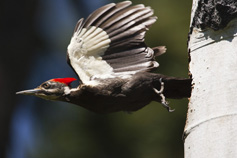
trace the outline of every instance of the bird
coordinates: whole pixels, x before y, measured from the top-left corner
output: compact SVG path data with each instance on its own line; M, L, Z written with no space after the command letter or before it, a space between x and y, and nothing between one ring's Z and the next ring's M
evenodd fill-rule
M123 111L131 112L139 110L153 101L160 103L170 112L175 111L168 104L166 98L180 99L190 97L191 93L191 79L187 78L180 78L168 76L154 72L159 65L155 58L166 52L166 46L159 46L152 48L148 47L145 43L145 34L151 26L157 19L151 7L147 7L142 4L133 5L131 1L124 1L117 3L112 3L105 5L91 13L85 20L83 18L78 21L75 28L66 54L67 62L77 75L79 79L69 77L65 78L56 78L44 82L36 88L17 92L16 94L30 95L49 100L60 101L66 102L78 105L96 113L109 113ZM78 80L78 87L72 87L71 82Z

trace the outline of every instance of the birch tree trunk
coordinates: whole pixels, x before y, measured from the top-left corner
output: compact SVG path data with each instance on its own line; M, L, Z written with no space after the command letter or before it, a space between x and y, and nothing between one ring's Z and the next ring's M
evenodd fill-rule
M237 0L193 0L193 5L192 9L190 31L188 45L190 61L189 65L190 69L190 74L193 80L193 87L188 110L186 126L184 130L185 152L185 158L237 158Z

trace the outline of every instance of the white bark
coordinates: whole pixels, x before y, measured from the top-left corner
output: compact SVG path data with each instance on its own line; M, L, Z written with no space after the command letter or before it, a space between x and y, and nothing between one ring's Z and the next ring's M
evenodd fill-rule
M223 30L215 31L211 29L199 30L201 29L194 28L190 37L189 43L190 55L191 60L189 64L191 73L193 80L193 88L189 104L189 106L186 125L184 131L186 136L185 141L185 158L232 158L237 157L237 19L233 19ZM196 0L192 3L194 3L192 12L195 10L197 2ZM192 13L192 14L191 20L195 14Z

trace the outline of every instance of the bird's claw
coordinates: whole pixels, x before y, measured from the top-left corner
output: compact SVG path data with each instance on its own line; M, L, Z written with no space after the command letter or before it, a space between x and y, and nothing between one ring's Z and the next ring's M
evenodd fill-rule
M171 109L171 108L168 104L170 103L167 102L163 93L164 89L164 81L163 83L162 78L160 78L160 81L159 79L161 86L160 90L158 90L155 88L153 88L154 92L160 96L161 98L161 103L165 109L166 108L168 111L168 112L172 112L176 110L175 109Z

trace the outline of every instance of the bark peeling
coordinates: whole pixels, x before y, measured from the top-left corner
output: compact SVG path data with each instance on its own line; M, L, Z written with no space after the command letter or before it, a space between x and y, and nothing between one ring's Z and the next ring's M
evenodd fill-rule
M190 31L192 32L192 28L194 27L202 29L202 30L209 27L210 28L216 31L222 29L226 27L229 22L235 18L237 18L237 1L235 0L200 0L197 5L196 11L195 11Z

